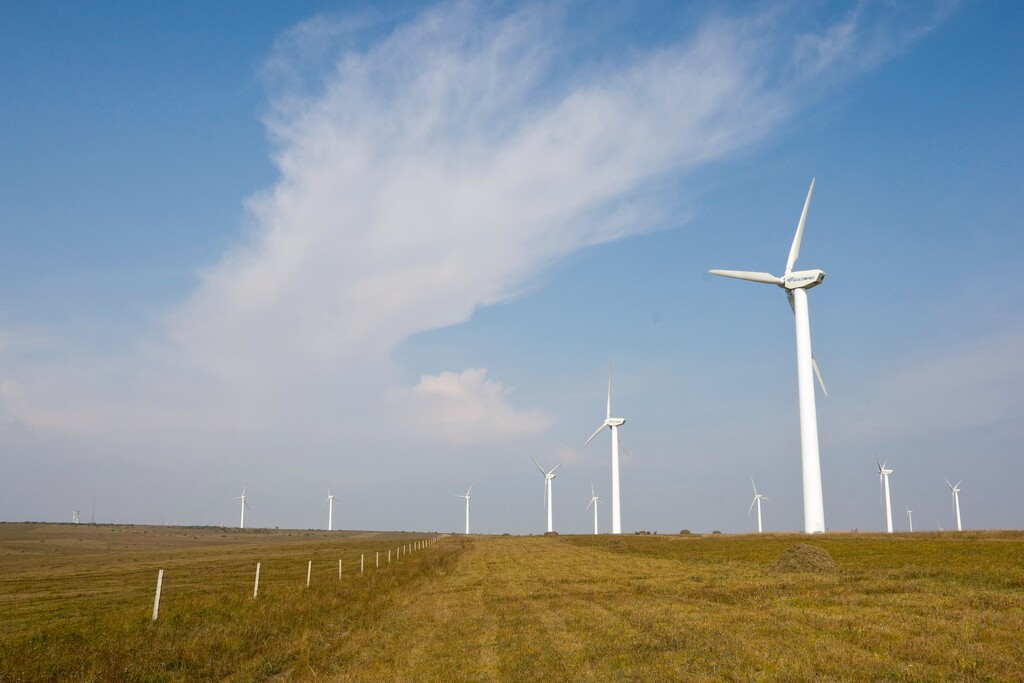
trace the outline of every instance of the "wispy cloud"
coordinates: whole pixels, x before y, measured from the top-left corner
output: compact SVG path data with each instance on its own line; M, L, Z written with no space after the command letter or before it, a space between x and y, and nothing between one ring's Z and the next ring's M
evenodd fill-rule
M420 332L463 323L480 307L515 298L558 259L592 245L664 227L674 201L661 182L726 158L765 138L805 102L794 96L798 85L832 79L837 65L855 63L864 46L858 13L794 36L777 12L756 17L709 19L677 42L594 68L574 67L559 50L573 38L560 9L532 3L503 14L472 3L441 4L386 32L367 18L317 16L283 36L266 66L270 97L266 121L281 178L273 187L248 200L250 228L241 242L203 272L196 292L166 316L165 339L149 340L135 357L77 375L90 390L65 398L38 377L60 375L62 367L34 370L3 391L5 407L32 424L106 430L228 427L234 429L337 433L339 413L368 432L399 415L413 434L424 425L401 406L417 400L445 427L445 439L464 442L523 432L523 424L545 425L539 413L512 408L500 379L487 379L481 370L453 369L398 392L390 355L401 341Z

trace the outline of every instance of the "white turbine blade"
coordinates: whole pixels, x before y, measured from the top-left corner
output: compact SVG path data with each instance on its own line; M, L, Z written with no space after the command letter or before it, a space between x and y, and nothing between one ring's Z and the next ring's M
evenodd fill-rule
M737 279L762 283L781 285L785 283L783 279L766 272L737 271L731 270L711 269L709 272L716 275Z
M803 232L810 202L813 191L815 181L813 178L811 183L800 218L797 229L789 254L785 269L785 274L788 275L791 271L799 255Z
M584 445L585 448L606 426L603 422L587 440Z
M612 370L610 366L609 371L608 391L607 396L607 407L606 418L610 419L611 413L611 401L612 379Z
M595 492L593 483L591 481L592 497L592 498L596 498L596 494Z
M469 497L470 495L471 490L473 485L471 483L471 485L467 491L466 497Z
M619 437L618 442L619 446L627 458L631 459L631 453L627 450L622 441Z
M819 384L826 398L830 397L829 396L827 389L823 381L823 379L813 354L811 359L813 370L817 378Z
M592 497L591 501L585 509L585 513L587 510L588 512L590 508L594 503L595 499Z
M756 485L751 476L751 481L753 490L755 494L755 497L757 494Z
M947 484L951 490L952 491L954 487L953 486L949 481L947 477L945 480Z
M538 463L535 458L531 458L537 467L541 472L541 473L545 475L547 474L543 468Z
M881 473L882 467L882 465L877 455L877 451L875 452L876 458L876 463L878 467L879 472Z
M546 476L549 476L553 474L562 464L563 463L560 463L557 465L548 472L547 471Z
M756 494L749 508L748 509L748 516L750 513L754 505L757 501L757 497Z

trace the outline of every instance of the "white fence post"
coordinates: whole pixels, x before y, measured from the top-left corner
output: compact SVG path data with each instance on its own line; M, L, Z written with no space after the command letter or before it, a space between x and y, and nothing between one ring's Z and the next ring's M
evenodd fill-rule
M306 587L308 588L310 587L312 562L311 559L308 563L307 574L307 578Z
M254 585L253 598L256 599L258 594L259 582L261 563L257 561L255 579Z
M360 564L360 573L364 573L364 561L365 555L361 553Z
M338 575L339 581L342 577L342 561L340 558L338 561Z
M376 568L379 568L379 555L380 555L379 551L376 551L375 560L375 564Z
M391 561L391 549L388 549L388 563L392 562Z
M154 605L153 609L152 620L156 621L158 617L160 600L164 570L160 569L158 572L158 576L155 595Z

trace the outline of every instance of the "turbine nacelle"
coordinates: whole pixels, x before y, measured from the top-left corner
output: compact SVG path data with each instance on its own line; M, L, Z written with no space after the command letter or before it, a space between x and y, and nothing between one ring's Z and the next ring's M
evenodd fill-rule
M788 290L801 289L809 289L818 285L825 279L825 271L818 269L809 270L792 272L783 278L784 282L781 286Z
M621 426L627 421L623 418L609 418L605 420L604 425L610 427L616 427Z

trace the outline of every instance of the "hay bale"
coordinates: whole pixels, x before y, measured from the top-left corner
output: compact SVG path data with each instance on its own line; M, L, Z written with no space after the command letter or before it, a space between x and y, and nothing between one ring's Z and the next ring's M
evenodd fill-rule
M837 571L837 566L829 553L822 548L804 543L800 543L792 546L783 552L772 567L772 571L782 573L802 572L807 573L829 573Z

